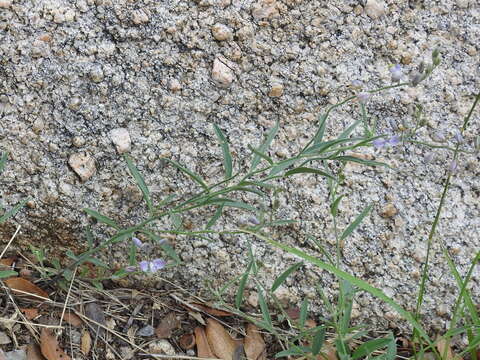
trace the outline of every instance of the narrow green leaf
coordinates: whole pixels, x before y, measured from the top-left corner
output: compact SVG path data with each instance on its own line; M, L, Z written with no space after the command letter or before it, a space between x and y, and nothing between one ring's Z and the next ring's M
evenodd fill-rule
M373 206L374 205L368 205L357 217L343 232L340 237L340 240L344 240L346 238L359 226L362 221L368 214L371 210Z
M335 160L345 162L352 162L357 163L368 166L382 166L390 168L392 167L387 164L382 162L361 159L353 156L338 156L336 157L331 158L331 160Z
M218 206L214 214L207 224L205 228L207 230L212 228L221 216L223 211L224 205L222 204L219 206Z
M204 204L213 204L217 203L221 204L226 207L231 207L243 209L256 212L258 210L254 207L250 205L245 203L224 198L213 198L215 199L211 199L207 202Z
M100 267L103 268L108 269L111 267L107 265L107 264L96 258L90 257L88 258L84 261Z
M145 182L143 177L136 167L133 163L131 159L128 155L125 155L125 159L127 164L127 166L137 185L141 191L149 212L152 214L154 209L153 208L152 200L151 199L149 190Z
M8 270L1 270L0 273L0 279L6 278L14 276L18 276L18 273L16 271Z
M275 189L275 186L267 183L255 181L249 180L251 181L243 181L239 183L239 186L249 185L256 186L267 189Z
M362 123L363 123L363 120L358 120L356 121L346 129L339 135L339 139L346 139L354 131L356 127Z
M120 279L125 277L129 275L129 274L125 269L121 269L117 271L111 276L114 279Z
M90 226L87 226L85 229L85 234L87 241L89 251L90 250L94 248L94 238L92 233L91 230Z
M312 344L312 354L314 355L318 355L324 343L326 330L324 326L322 326L316 333L313 339Z
M281 172L292 165L299 160L296 157L294 158L288 159L278 162L275 166L274 165L270 171L269 176L272 176L277 174Z
M262 314L262 316L264 320L267 325L267 330L269 330L273 329L272 321L265 298L264 299L263 289L260 288L260 286L257 286L258 292L259 303Z
M92 283L96 289L97 288L98 290L102 290L104 289L103 284L99 281L93 281Z
M290 348L286 350L279 352L275 354L275 358L279 358L293 356L300 356L311 352L311 348L303 346L297 346L295 345Z
M222 150L224 159L225 179L231 178L233 169L232 163L232 159L231 154L229 148L228 142L226 138L220 128L215 124L213 124L214 130L220 143Z
M101 223L105 224L118 230L121 228L116 223L116 222L108 217L94 210L86 208L82 210L87 213L90 216L94 218Z
M324 153L329 149L335 146L336 145L345 143L352 142L359 139L364 139L362 138L342 139L338 139L332 140L320 143L313 145L307 149L302 153L307 154L316 154L316 155ZM336 148L329 151L334 151L338 149Z
M185 174L200 185L205 191L209 192L209 188L204 181L199 175L188 169L184 167L177 162L173 160L166 158L163 159L168 162Z
M339 195L341 196L337 197L331 205L330 207L330 211L333 217L336 217L338 213L338 207L340 203L340 202L344 196L345 195Z
M243 300L243 295L247 282L253 263L251 260L245 272L242 276L240 280L239 286L235 297L235 307L239 310Z
M273 165L274 163L271 157L268 156L260 152L254 148L250 145L247 145L248 149L251 151L256 155L262 159L266 160L270 165Z
M134 266L137 264L136 257L137 251L137 247L133 241L132 241L130 245L129 256L129 266Z
M326 126L326 122L328 118L328 112L326 112L319 117L318 124L318 128L316 133L314 137L314 144L317 144L321 142L323 138Z
M28 198L21 201L17 204L11 209L3 214L0 218L0 224L4 223L7 220L12 217L22 208L23 208L27 201L29 201L29 198Z
M376 339L368 341L359 346L353 353L351 358L354 360L365 357L371 354L375 351L383 348L387 346L392 342L391 338L379 338L381 339Z
M307 319L308 313L308 309L309 303L308 298L305 297L302 302L301 308L300 309L299 324L300 328L304 328Z
M79 259L71 250L67 250L65 253L66 256L76 261L80 260ZM83 260L82 262L84 262ZM79 263L78 265L80 265Z
M338 357L339 355L340 360L350 360L348 345L341 338L337 337L335 340L335 346L337 351Z
M171 194L169 195L159 203L158 204L156 207L158 209L162 207L171 203L177 196L176 194Z
M276 135L278 131L279 127L279 122L277 121L275 125L267 134L265 140L260 146L257 150L258 152L263 154L267 151ZM251 166L250 171L252 171L257 167L261 160L261 158L259 155L255 154L253 158Z
M390 333L389 339L390 339L385 356L386 360L395 360L397 356L397 345L394 337L392 333Z
M358 288L368 292L375 297L385 302L389 305L396 311L416 329L418 333L429 345L433 346L433 343L425 331L412 315L411 313L405 310L392 299L385 294L380 290L372 286L365 281L355 277L339 269L334 266L324 262L300 250L288 246L268 238L261 237L274 246L299 257L317 266L322 269L330 272L339 278L346 280Z
M0 175L3 171L8 157L8 153L6 152L2 152L2 154L0 158Z
M293 169L286 172L284 176L286 177L297 174L301 174L308 173L320 175L324 177L330 178L334 180L336 180L336 178L332 175L328 173L321 170L311 168L303 167L299 167Z
M270 291L273 292L283 283L290 274L296 271L303 265L303 261L290 266L287 270L286 270L277 278L276 279L273 284Z

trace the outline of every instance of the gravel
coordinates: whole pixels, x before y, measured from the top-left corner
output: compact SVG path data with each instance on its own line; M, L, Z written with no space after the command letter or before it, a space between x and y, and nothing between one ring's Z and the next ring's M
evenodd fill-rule
M129 176L121 153L128 152L141 171L156 202L175 192L193 192L201 190L162 159L168 156L200 174L211 184L222 179L222 152L211 126L217 124L229 139L236 169L248 167L249 145L257 147L265 132L279 120L281 128L270 153L277 161L292 155L302 147L315 132L316 117L327 106L352 95L351 81L362 81L364 89L373 89L390 82L390 66L400 62L407 75L413 74L436 46L441 47L442 63L433 76L416 87L372 95L366 104L369 114L378 119L379 132L386 133L412 122L415 103L424 105L424 117L431 130L421 133L424 139L439 131L450 142L472 103L472 94L479 89L480 4L472 0L448 0L434 3L419 1L283 0L198 0L194 1L52 0L39 2L0 0L0 148L10 152L10 161L1 179L0 200L8 207L29 195L28 207L14 219L22 227L16 246L46 246L51 255L86 246L82 231L90 220L80 209L86 207L98 210L126 227L139 222L146 213L141 194ZM414 309L422 263L426 255L426 241L452 155L438 149L429 164L424 159L431 152L421 146L408 145L376 150L360 150L358 155L389 163L395 170L348 165L338 226L346 227L367 204L375 204L372 212L343 245L343 268L386 292L407 309ZM441 248L443 243L464 275L474 254L480 247L478 155L461 154L434 243L424 312L426 325L437 332L444 329L457 294ZM169 238L187 265L166 271L161 275L199 294L205 287L205 279L215 288L243 272L248 264L248 243L264 265L262 275L266 284L298 259L245 236L220 236L208 240L179 237ZM299 225L271 230L275 239L317 254L306 234L314 236L333 254L335 245L324 179L311 175L290 178L280 184L286 190L278 194L278 218L300 220ZM319 284L331 298L339 288L333 276L307 264L279 289L283 301L294 305L306 297L315 302L314 310L322 311L314 287ZM382 328L402 324L390 308L362 293L353 311L355 318ZM358 106L353 102L333 113L325 136L334 137L359 116ZM249 217L239 210L228 210L217 227L235 228ZM212 210L192 212L182 220L194 228L205 224ZM126 250L120 246L109 252L108 259L113 266L125 266ZM478 110L464 135L467 147L479 133ZM480 295L478 266L469 285L477 303ZM0 228L0 238L6 242L13 233L15 221ZM97 241L110 232L94 227ZM255 289L248 286L246 297L255 303Z

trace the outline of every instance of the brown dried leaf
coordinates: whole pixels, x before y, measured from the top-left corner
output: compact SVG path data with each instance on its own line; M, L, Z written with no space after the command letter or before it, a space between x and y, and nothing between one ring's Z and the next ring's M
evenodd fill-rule
M155 331L156 336L161 339L168 338L170 338L172 334L172 331L180 326L180 323L176 316L176 312L170 312L164 317L158 326Z
M41 353L40 347L36 344L34 343L27 345L27 360L45 360L45 359Z
M19 277L15 277L4 280L4 283L15 293L20 294L27 293L42 297L48 299L49 297L47 293L43 290L29 281L23 278Z
M86 356L90 352L92 343L92 340L89 331L86 329L84 329L82 333L81 340L81 344L80 349L81 347L81 352Z
M206 326L206 323L201 314L201 313L190 311L187 313L201 324L201 325Z
M187 350L192 349L195 345L196 344L194 335L190 333L186 333L181 336L179 340L179 344L182 349Z
M193 302L188 305L189 310L200 311L202 311L216 317L224 317L230 316L234 315L230 312L229 312L211 307L200 303Z
M14 257L10 257L8 258L4 258L0 259L0 265L2 265L8 267L12 266L13 262L14 264L15 259Z
M459 355L455 354L451 348L450 344L445 338L441 338L437 340L436 347L440 355L445 360L461 360L463 359Z
M48 360L70 360L71 358L60 348L57 340L54 334L47 328L43 328L41 333L40 340L40 344L42 355Z
M35 318L39 315L39 312L37 308L20 308L20 310L24 315L27 320L31 320Z
M311 319L307 319L305 322L305 327L308 329L312 329L316 327L317 325L315 321Z
M63 320L67 323L75 327L79 327L83 325L83 322L79 316L74 313L68 312L67 311L64 315Z
M256 326L252 324L248 324L246 331L246 337L244 341L245 352L248 360L262 360L266 359L266 345L261 334Z
M205 331L203 327L196 327L194 331L195 335L195 340L197 347L197 356L200 358L213 358L214 356L213 352L211 349L207 339Z
M234 341L229 334L220 323L213 319L207 319L206 335L211 348L214 354L218 357L225 360L231 360L236 347L236 345Z
M286 310L286 313L291 320L298 320L300 317L300 309L297 307L293 307Z

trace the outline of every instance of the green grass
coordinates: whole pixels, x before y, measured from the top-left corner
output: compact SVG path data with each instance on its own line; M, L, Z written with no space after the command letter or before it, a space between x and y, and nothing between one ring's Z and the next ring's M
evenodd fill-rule
M250 250L248 265L243 274L233 279L220 289L211 289L220 302L231 311L245 318L273 334L284 349L275 354L279 358L291 355L314 359L335 347L339 360L371 358L381 360L393 360L396 356L396 340L392 333L376 338L368 338L370 332L368 326L353 326L351 319L353 306L358 292L365 292L389 306L411 325L413 330L412 339L416 345L414 358L423 359L426 353L432 353L435 358L444 360L446 353L439 353L436 346L438 339L431 338L422 321L421 312L429 279L432 244L439 240L436 233L454 173L446 167L443 191L427 240L427 257L423 265L415 311L409 312L380 290L343 269L341 249L343 243L357 230L374 205L369 203L343 230L338 227L338 209L346 194L341 193L345 178L344 170L347 163L352 162L369 167L383 166L389 168L386 163L362 159L348 155L348 151L372 146L372 142L387 137L383 134L377 135L376 123L368 114L368 104L359 105L359 119L355 119L334 139L324 140L325 133L334 110L357 99L352 96L328 108L319 116L317 130L304 147L288 159L277 161L269 155L269 149L279 130L279 122L267 132L257 147L250 147L251 155L250 162L246 169L238 169L233 161L227 136L218 125L213 125L223 156L224 178L217 182L212 182L172 159L164 159L168 164L190 180L197 191L194 195L185 196L181 190L157 202L152 197L147 183L131 158L125 155L126 167L143 196L147 215L140 223L126 228L113 219L92 209L84 209L85 214L96 220L98 225L111 229L115 234L95 247L91 230L86 228L87 250L80 254L66 253L71 263L62 267L59 261L51 261L51 265L44 265L45 255L42 250L32 247L32 251L44 270L41 275L51 283L57 282L64 287L75 268L81 278L87 263L94 263L100 270L96 279L84 278L100 288L104 279L125 277L131 274L126 269L137 266L142 255L130 241L134 235L162 248L169 267L183 264L173 247L163 240L165 233L207 239L213 234L232 235L244 234L298 257L300 261L282 271L267 288L259 280L261 264ZM318 248L318 256L273 240L268 231L271 227L292 224L294 220L275 217L278 204L275 198L282 190L277 184L279 179L287 181L290 176L302 176L312 173L327 182L329 192L330 214L333 222L336 247L333 255L316 239L312 239ZM298 319L291 319L275 296L275 292L290 276L303 267L306 262L337 276L339 283L337 300L333 304L319 287L318 295L331 315L322 319L322 323L311 329L306 324L310 301L303 299ZM458 288L458 295L449 329L442 337L448 344L453 336L466 335L470 344L460 352L462 356L468 353L472 359L476 359L476 349L480 343L480 317L467 286L480 259L480 252L473 256L469 272L462 276L445 250L445 259ZM457 160L459 153L472 154L459 143L453 148L419 140L416 134L427 125L422 117L422 107L418 104L414 124L402 131L401 142L451 152L453 159ZM121 270L113 272L96 257L100 252L121 242L130 242L129 263ZM239 209L258 220L258 224L250 223L240 228L219 229L217 224L228 207ZM242 311L244 290L252 282L258 291L261 317L256 318ZM194 230L186 227L183 220L191 211L201 208L211 215L202 220L202 227ZM434 51L431 64L424 68L420 81L424 81L440 63L438 52ZM466 131L480 97L479 93L458 131L461 135ZM417 84L406 82L381 87L367 92L372 94ZM0 216L0 223L14 216L24 205L24 200ZM226 291L237 286L233 308L224 299ZM261 206L256 206L241 200L244 193L253 195ZM289 330L278 326L277 319L287 320ZM0 171L5 167L7 155L3 154L0 160Z

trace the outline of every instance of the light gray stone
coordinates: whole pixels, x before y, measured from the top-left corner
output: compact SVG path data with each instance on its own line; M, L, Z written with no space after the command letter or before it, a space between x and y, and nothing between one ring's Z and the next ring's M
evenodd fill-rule
M129 133L127 129L125 128L117 128L110 131L110 137L115 146L118 153L121 154L130 151L131 145L131 141Z

